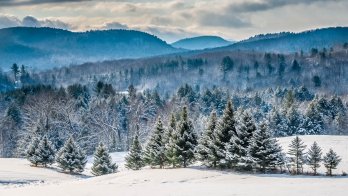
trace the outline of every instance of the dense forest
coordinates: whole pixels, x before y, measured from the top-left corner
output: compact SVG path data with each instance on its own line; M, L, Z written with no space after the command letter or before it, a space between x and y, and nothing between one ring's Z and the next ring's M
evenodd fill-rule
M305 86L314 91L341 95L347 93L348 86L347 67L347 44L341 44L331 48L312 49L308 51L300 51L297 53L286 54L257 52L253 51L233 51L194 53L187 53L183 55L170 55L140 59L135 59L112 61L107 61L99 63L86 63L81 65L59 68L41 72L33 76L34 80L44 84L48 84L58 86L64 86L76 83L88 85L92 85L100 80L110 84L118 91L124 91L128 86L132 84L140 90L156 88L161 95L172 94L182 85L186 83L202 89L216 86L221 87L235 91L241 91L264 90L268 88L287 87L287 88Z
M12 65L11 72L1 72L1 80L2 92L0 96L1 123L0 152L2 157L21 157L26 148L34 135L47 136L58 150L71 135L88 154L93 153L100 140L112 151L121 151L128 150L135 134L139 132L139 138L142 143L146 142L153 131L156 120L160 117L166 125L173 114L180 121L180 113L183 107L187 107L196 135L202 134L212 111L216 112L217 118L221 117L230 99L238 122L246 110L258 126L266 122L272 135L278 137L293 135L322 134L348 135L347 126L347 43L328 49L313 49L307 52L286 55L282 54L251 52L244 51L197 54L181 56L172 55L134 60L124 60L85 64L38 72L31 72L24 66Z

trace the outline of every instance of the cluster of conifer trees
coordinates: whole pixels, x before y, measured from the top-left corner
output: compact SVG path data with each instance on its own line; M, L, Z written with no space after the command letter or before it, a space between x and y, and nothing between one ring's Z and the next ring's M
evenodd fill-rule
M329 152L322 156L322 150L316 142L313 143L310 148L306 153L306 146L302 140L297 136L293 140L289 146L289 155L288 159L285 163L288 168L289 173L298 174L303 174L303 167L306 163L312 170L314 175L318 174L317 170L321 165L322 161L327 171L327 175L332 175L332 170L336 168L341 161L341 158L337 155L338 154L331 149L330 148Z
M266 122L262 122L257 126L249 112L245 111L240 114L240 118L236 118L231 101L229 101L220 120L217 119L216 112L212 112L206 128L198 139L192 123L189 119L186 107L184 107L181 114L178 122L173 114L166 129L160 117L155 126L151 136L144 150L142 148L137 135L134 137L132 146L126 160L126 167L130 169L137 170L145 166L164 168L165 167L186 167L198 160L202 165L213 168L231 168L245 171L256 170L264 171L279 169L282 173L286 167L290 173L295 174L303 173L303 165L307 164L312 168L315 175L317 174L317 168L320 167L320 162L324 160L324 164L328 171L327 174L332 176L332 169L336 168L340 161L339 156L331 149L323 159L320 148L315 142L307 153L304 152L305 146L299 137L295 137L289 147L288 157L283 152L281 147L271 133Z
M47 165L51 165L56 162L58 167L67 172L72 173L80 173L84 171L85 166L87 162L87 157L85 153L77 144L74 140L72 136L67 140L62 148L57 152L52 144L45 135L41 138L37 137L33 137L31 142L26 152L26 156L29 161L35 166L40 166L47 167ZM95 152L94 156L94 160L92 168L92 174L97 176L106 174L113 173L117 170L117 165L113 163L111 158L106 147L103 143L100 143Z

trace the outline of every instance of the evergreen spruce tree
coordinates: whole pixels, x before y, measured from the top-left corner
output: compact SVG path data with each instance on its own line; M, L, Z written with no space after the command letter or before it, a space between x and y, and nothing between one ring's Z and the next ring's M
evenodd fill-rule
M216 113L217 112L213 111L211 113L209 122L207 127L199 140L197 148L197 159L203 163L203 165L210 167L216 167L217 163L217 161L215 158L216 152L214 146L214 139L215 141L214 134L215 130L216 132L217 118Z
M178 137L176 145L177 147L177 156L179 161L179 165L185 167L186 167L194 161L195 149L195 148L197 144L197 136L194 130L192 123L188 118L188 114L187 109L188 108L184 107L182 112L180 121L177 130L178 128Z
M293 90L289 90L286 94L283 101L283 108L286 110L290 109L292 106L293 108L293 106L295 102L295 98Z
M315 176L317 173L317 168L321 167L320 166L320 162L322 161L322 153L321 149L315 141L308 151L308 155L307 160L308 164L312 169Z
M37 137L33 136L31 141L29 145L27 150L26 151L26 158L35 166L37 166L39 163L38 149L40 142L40 141Z
M277 141L275 138L272 138L272 135L268 129L267 125L263 122L255 132L252 137L248 151L249 151L249 159L253 164L254 166L258 166L265 173L267 168L276 166L279 162L279 156L282 150Z
M287 120L285 116L276 109L273 109L271 113L269 123L269 127L273 135L277 137L280 136L288 136L288 131L289 129Z
M55 149L51 142L48 140L47 136L44 136L41 140L38 146L37 152L37 156L38 164L40 164L44 166L45 168L47 165L48 164L53 164L55 160Z
M19 67L15 62L11 67L11 69L14 75L15 83L17 80L17 76L20 72Z
M341 161L341 159L331 148L328 153L323 157L324 166L325 166L327 170L327 174L330 176L332 176L332 170L337 168L338 165Z
M145 163L151 166L151 167L158 166L163 169L165 162L166 159L165 154L165 139L164 134L165 136L165 130L162 123L162 120L159 118L156 124L154 132L153 132L149 141L145 149L144 155L144 159Z
M167 132L167 137L168 139L166 144L165 145L165 149L166 163L174 168L175 167L180 163L179 156L178 157L179 153L178 154L179 149L177 145L178 141L179 134L178 134L175 116L173 115L172 114L169 126Z
M242 112L242 117L238 124L235 135L233 135L228 146L227 156L234 166L238 163L242 163L245 165L248 161L248 150L253 134L256 130L256 127L251 115L246 111Z
M86 156L85 154L75 142L73 138L71 136L65 143L64 145L59 151L56 158L56 162L58 163L58 167L59 167L64 171L69 171L70 173L74 172L78 172L78 173L83 171L85 166L87 162Z
M282 148L281 150L277 155L275 163L275 166L279 167L281 173L283 173L283 167L285 167L286 163L286 157L285 153L282 152Z
M304 135L309 135L322 134L324 131L324 120L320 113L321 112L318 112L313 102L311 102L306 112L303 128L304 131L300 131L299 134Z
M131 146L130 151L126 157L125 159L126 161L125 167L129 169L136 170L138 170L144 167L143 154L141 145L139 141L138 134L136 134L133 140L133 142Z
M288 154L290 155L291 163L292 161L294 168L295 166L295 173L298 174L302 173L303 169L303 165L305 162L306 161L305 154L304 150L306 149L306 144L305 146L303 142L297 135L291 142L290 146L289 144L289 149Z
M287 135L291 136L297 134L299 134L299 131L304 120L302 115L299 112L296 106L291 106L288 112L287 111L287 116L288 128Z
M214 133L215 140L214 141L214 147L216 151L213 158L217 161L217 165L221 168L223 167L227 167L231 166L232 163L229 161L233 159L230 157L226 157L227 153L227 148L230 141L233 135L236 135L236 131L234 113L232 103L230 99L227 103L225 110L224 110L222 118L218 124L217 127L216 131Z
M92 168L91 167L92 173L93 175L98 176L113 173L117 170L118 166L117 167L116 163L112 163L112 159L108 152L108 150L106 146L102 143L100 143L97 147L95 152L94 155L94 160Z
M169 125L168 125L166 130L165 128L164 139L164 143L167 144L169 143L170 139L174 133L174 132L176 129L176 120L174 115L172 114L169 121ZM166 151L166 146L165 149Z

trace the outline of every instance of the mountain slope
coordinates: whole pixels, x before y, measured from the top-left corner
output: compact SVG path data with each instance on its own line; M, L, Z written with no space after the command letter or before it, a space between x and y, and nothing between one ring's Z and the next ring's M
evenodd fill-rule
M0 66L8 68L14 62L43 69L58 66L81 63L89 61L98 61L114 59L129 58L137 58L165 54L178 52L179 50L174 48L162 40L152 35L140 31L122 30L93 31L83 32L72 32L59 29L41 28L16 27L12 28L0 29L0 36L2 41L0 41Z
M313 48L321 49L325 47L327 49L335 45L339 45L348 42L348 27L332 27L330 28L326 28L307 31L302 32L298 33L282 33L274 34L258 35L250 38L246 40L235 43L229 46L218 48L212 50L251 50L267 52L272 52L287 53L298 52L302 50L306 52Z
M188 38L180 40L176 42L172 43L172 47L173 46L177 48L181 48L191 50L199 50L209 48L213 48L225 46L232 44L233 42L228 41L220 37L216 36L200 36L198 37Z

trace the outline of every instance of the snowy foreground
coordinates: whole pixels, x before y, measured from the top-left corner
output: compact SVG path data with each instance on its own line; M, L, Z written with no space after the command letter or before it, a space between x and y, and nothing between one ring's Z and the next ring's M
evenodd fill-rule
M123 159L126 153L114 153L112 156L119 166L119 172L115 174L107 175L99 177L91 177L90 170L92 158L90 158L86 170L83 175L73 176L59 172L59 170L53 168L49 169L30 167L28 161L21 159L0 159L0 196L26 195L28 196L35 195L66 196L105 195L196 195L202 196L207 195L283 195L334 195L336 196L348 194L348 177L344 176L329 177L321 176L314 177L310 176L295 176L275 174L269 175L258 175L241 174L224 171L209 170L197 167L182 169L145 169L138 171L132 171L126 170L123 166ZM342 161L335 173L341 175L343 171L348 172L348 136L303 136L301 137L309 147L315 140L322 148L325 154L331 146L341 157ZM279 139L285 151L292 137ZM324 174L324 169L322 166L319 171Z

